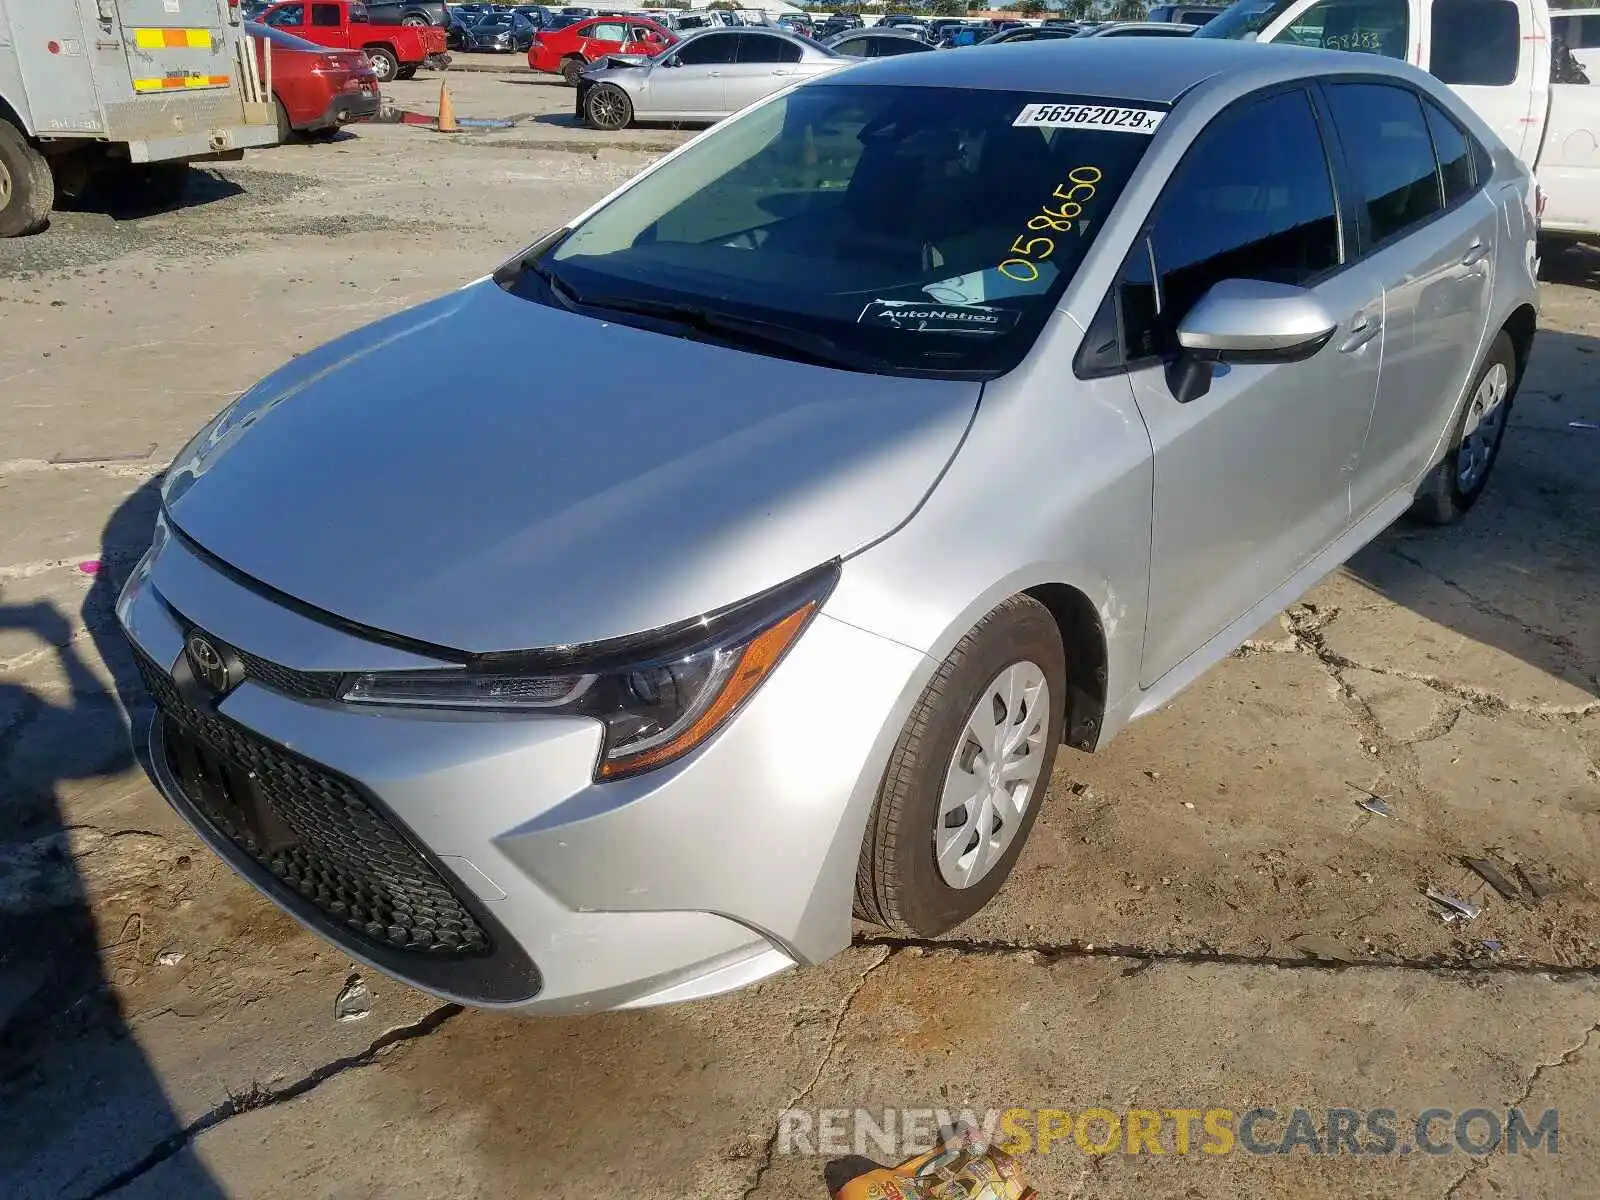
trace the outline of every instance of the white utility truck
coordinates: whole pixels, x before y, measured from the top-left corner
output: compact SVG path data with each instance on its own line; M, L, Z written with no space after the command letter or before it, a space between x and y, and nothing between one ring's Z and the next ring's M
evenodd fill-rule
M46 223L57 193L76 194L98 176L116 174L123 183L146 190L153 203L171 202L181 192L189 162L239 158L245 148L277 144L276 110L258 75L256 55L244 33L240 0L0 0L0 237L29 233Z

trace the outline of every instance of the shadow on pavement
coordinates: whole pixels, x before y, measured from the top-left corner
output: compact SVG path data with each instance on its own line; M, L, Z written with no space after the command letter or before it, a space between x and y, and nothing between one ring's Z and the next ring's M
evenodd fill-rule
M114 631L115 590L151 538L156 484L151 481L121 505L104 530L101 565L82 608L84 623L115 680L110 686L80 652L69 620L51 599L8 603L0 586L0 630L23 630L56 657L60 682L40 689L0 679L0 1130L0 1194L8 1198L97 1196L155 1143L178 1136L182 1128L160 1081L128 1027L106 969L114 957L154 954L158 948L142 944L142 923L132 920L121 930L100 928L91 910L84 866L124 832L71 824L64 809L67 795L131 770L137 761L123 722L126 711L140 730L147 716L127 647ZM105 1151L99 1162L65 1161L54 1145L57 1138ZM223 1196L196 1161L187 1194L205 1200ZM92 1079L83 1079L85 1062L92 1065Z
M62 211L104 214L118 221L139 219L162 213L201 207L242 195L245 188L218 173L199 167L183 170L179 164L151 164L149 177L134 167L127 176L113 175L94 180L77 195L58 198L57 208Z
M1591 697L1600 694L1600 572L1600 430L1583 427L1600 423L1600 340L1559 331L1540 332L1492 476L1482 497L1463 521L1445 528L1427 527L1405 518L1351 560L1346 571L1394 602L1468 640L1494 648ZM1591 256L1600 270L1600 254Z

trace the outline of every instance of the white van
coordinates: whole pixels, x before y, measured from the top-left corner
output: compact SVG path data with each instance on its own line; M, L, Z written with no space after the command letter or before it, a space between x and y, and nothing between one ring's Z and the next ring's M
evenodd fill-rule
M1279 42L1380 54L1409 60L1452 86L1535 172L1544 197L1541 233L1561 237L1600 237L1600 74L1592 87L1568 36L1552 50L1552 14L1545 0L1239 0L1194 36ZM1600 10L1559 10L1554 16L1563 23L1582 16L1573 33L1600 40Z

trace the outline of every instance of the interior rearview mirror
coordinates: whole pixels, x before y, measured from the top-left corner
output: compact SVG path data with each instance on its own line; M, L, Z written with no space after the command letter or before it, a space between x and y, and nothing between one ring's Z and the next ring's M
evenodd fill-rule
M1168 374L1177 400L1186 403L1207 393L1214 363L1284 363L1300 361L1313 356L1327 344L1338 324L1315 294L1301 287L1258 280L1231 279L1218 282L1198 301L1179 325L1178 338L1183 353Z

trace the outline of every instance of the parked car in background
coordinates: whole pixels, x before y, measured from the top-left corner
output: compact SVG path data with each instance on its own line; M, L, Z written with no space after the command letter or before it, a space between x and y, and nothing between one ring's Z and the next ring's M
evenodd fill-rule
M647 57L658 54L679 41L676 34L645 17L598 17L581 20L562 28L537 31L528 53L528 65L534 70L544 73L561 75L569 85L575 86L588 65L611 54L635 55Z
M939 48L945 49L962 48L976 45L988 33L981 27L971 22L953 26L945 26L937 44Z
M1081 38L1135 37L1146 38L1174 38L1189 37L1195 34L1198 26L1177 24L1162 24L1147 22L1111 22L1078 32L1074 37Z
M512 11L485 14L464 33L462 48L468 51L495 53L526 53L531 49L536 31L534 23L527 17Z
M1069 39L1075 36L1075 29L1067 26L1056 26L1042 25L1037 27L1029 26L1007 29L992 35L982 41L980 45L1018 44L1029 42Z
M670 50L641 65L618 65L586 71L579 82L576 113L594 129L619 130L637 120L716 121L780 89L857 61L816 43L774 28L704 31L685 38Z
M802 15L790 14L783 14L778 16L775 23L778 27L802 37L814 37L814 27L810 19Z
M902 54L932 51L932 47L913 30L902 27L872 28L845 31L831 37L822 43L837 54L861 58L889 57Z
M332 50L279 29L256 23L246 23L245 31L255 39L260 78L270 79L278 117L280 141L289 141L295 132L317 137L333 134L344 125L368 119L377 113L382 102L379 83L366 56L360 50Z
M365 0L369 23L376 25L388 25L393 24L413 26L430 25L445 28L449 22L448 7L444 0Z
M482 279L308 352L248 389L194 437L162 476L154 539L114 607L155 708L141 764L197 835L265 896L360 962L457 1002L553 1014L696 999L826 959L851 945L853 912L910 939L937 937L985 908L1011 873L1039 815L1078 822L1069 791L1045 799L1061 742L1089 752L1162 707L1411 507L1435 522L1459 519L1489 483L1535 333L1534 181L1485 123L1445 86L1406 65L1305 49L1130 38L1095 46L904 56L798 86L685 146ZM1231 702L1227 674L1208 680L1216 704Z
M1600 238L1600 89L1580 65L1574 72L1571 53L1556 55L1555 20L1571 10L1551 10L1545 0L1241 0L1198 31L1197 38L1316 46L1408 60L1454 88L1487 122L1537 176L1543 197L1541 232L1552 241ZM1590 17L1577 26L1565 26L1562 33L1588 37Z
M439 62L446 57L447 41L445 29L426 26L373 26L368 19L365 5L354 0L281 0L264 10L259 23L285 30L314 43L336 49L358 49L366 54L380 83L411 78L421 66Z
M1190 25L1198 27L1206 24L1222 12L1225 6L1217 5L1172 4L1159 4L1150 8L1144 17L1146 21L1156 23L1174 23Z

